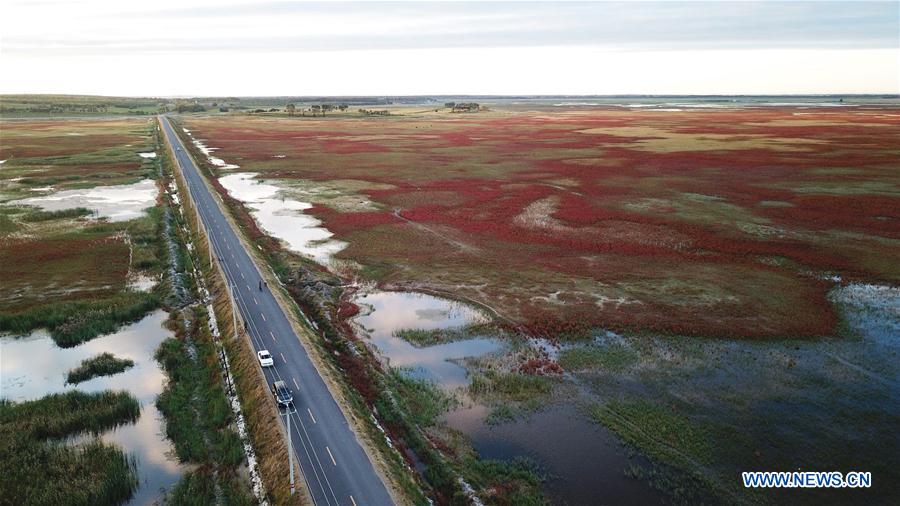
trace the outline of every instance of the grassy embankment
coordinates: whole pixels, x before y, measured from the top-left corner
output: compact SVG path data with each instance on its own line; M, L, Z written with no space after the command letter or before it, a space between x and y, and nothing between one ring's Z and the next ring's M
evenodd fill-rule
M137 487L136 463L120 449L93 439L81 444L71 445L60 440L67 437L86 433L95 435L113 427L136 420L140 412L139 402L127 393L108 391L90 394L74 391L66 393L49 395L39 400L16 403L0 399L0 496L4 504L61 505L78 505L118 504L128 499Z
M223 389L219 364L208 328L203 309L198 307L193 312L191 326L185 334L162 343L155 355L170 380L155 402L166 418L166 436L173 441L178 461L199 464L200 467L187 473L172 490L169 499L172 504L208 504L217 502L216 487L220 486L223 504L241 505L253 503L241 478L237 476L238 468L244 463L245 455L240 438L232 427L233 417ZM191 345L197 352L196 360L189 351Z
M405 417L404 423L411 423L425 435L426 440L418 443L422 445L438 445L445 460L437 461L441 466L447 466L473 486L485 504L500 505L545 505L546 501L540 488L542 476L530 462L524 459L504 461L479 458L466 441L457 434L448 434L440 427L439 416L458 404L456 397L443 391L431 382L410 377L407 371L394 368L385 373L385 381L397 404L395 411ZM533 389L545 391L543 382L539 385L530 382L523 376L528 385L513 385L516 379L491 379L506 386L508 392L515 391L522 395ZM430 482L439 483L445 478L439 468L433 467L425 472ZM453 504L457 501L466 501L459 496L441 497L445 502ZM429 455L435 450L426 448L425 455ZM484 392L480 386L477 391Z
M102 353L94 357L83 360L79 366L68 371L66 383L71 384L77 384L99 376L103 376L114 375L134 366L134 362L129 359L120 359L109 353Z
M309 261L284 250L276 240L262 232L242 204L229 196L217 181L216 169L207 162L205 157L185 138L186 143L212 186L216 189L247 238L263 252L264 259L278 276L297 305L293 308L299 321L313 320L324 338L311 340L332 376L341 387L344 398L356 414L370 440L374 442L400 488L412 502L422 502L422 488L434 500L442 504L466 501L457 477L463 477L483 487L491 504L505 504L510 497L530 497L533 502L541 502L537 476L529 474L529 480L520 480L524 469L519 463L482 462L469 452L466 458L448 460L438 448L437 443L416 420L417 414L397 400L405 395L401 386L391 374L385 374L378 361L363 344L358 341L341 315L340 280ZM332 286L331 296L313 295L302 289L300 280L309 283L310 279ZM377 427L369 422L374 412L400 454L383 443L383 437ZM425 469L418 484L409 480L409 468L421 464ZM490 475L475 476L469 471L482 468L492 470ZM515 486L508 486L509 480L514 480Z

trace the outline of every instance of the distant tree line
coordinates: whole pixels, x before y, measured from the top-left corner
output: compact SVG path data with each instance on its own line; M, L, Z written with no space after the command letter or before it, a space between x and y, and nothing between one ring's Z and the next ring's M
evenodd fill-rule
M203 112L207 109L200 103L196 101L180 101L176 101L175 107L175 111L179 113L190 112Z
M139 108L164 107L164 104L149 104L119 103L115 102L103 103L57 102L50 100L44 103L25 101L6 100L4 105L0 105L0 113L18 113L55 114L132 114L137 115L148 114L148 112Z
M343 103L335 105L336 104L323 103L325 104L314 104L305 109L300 109L300 115L305 116L308 114L314 116L325 116L326 113L334 110L345 111L347 110L349 106ZM289 116L293 116L297 114L297 109L296 105L292 103L288 103L285 107L285 110Z
M451 112L474 112L480 110L481 108L480 104L475 102L458 103L456 102L448 102L444 104L445 108L451 109Z
M390 114L388 110L376 110L359 108L358 111L360 114L367 115L373 115L386 116Z

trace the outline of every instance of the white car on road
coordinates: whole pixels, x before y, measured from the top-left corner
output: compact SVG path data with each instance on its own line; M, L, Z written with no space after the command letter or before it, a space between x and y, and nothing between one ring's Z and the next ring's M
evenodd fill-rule
M257 353L260 364L263 367L270 367L274 366L274 361L271 355L268 350L262 350Z

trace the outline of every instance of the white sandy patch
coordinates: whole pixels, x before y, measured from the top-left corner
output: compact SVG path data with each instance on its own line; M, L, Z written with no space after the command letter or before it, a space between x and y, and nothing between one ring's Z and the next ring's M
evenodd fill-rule
M563 231L568 228L551 216L558 210L559 200L557 196L552 195L531 203L518 215L513 220L514 224L526 228L532 228Z

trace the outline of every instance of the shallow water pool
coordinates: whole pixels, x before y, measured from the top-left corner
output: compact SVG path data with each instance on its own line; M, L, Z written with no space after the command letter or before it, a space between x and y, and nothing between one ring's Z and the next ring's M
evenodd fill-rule
M173 334L162 326L168 315L159 309L136 323L122 327L119 331L93 339L73 348L59 348L53 341L46 330L38 330L24 337L0 337L0 391L3 397L18 402L37 399L49 394L73 390L96 392L108 389L128 391L141 403L140 417L135 423L119 426L100 435L104 442L117 445L136 457L140 485L129 503L135 505L153 504L160 499L162 490L168 489L178 481L186 468L178 463L171 443L164 435L164 420L155 405L156 396L163 390L165 375L154 358L154 354L160 343ZM119 374L94 378L76 385L65 385L67 371L79 365L83 360L104 352L109 352L120 358L128 358L135 362L134 366ZM77 441L85 436L73 438Z

